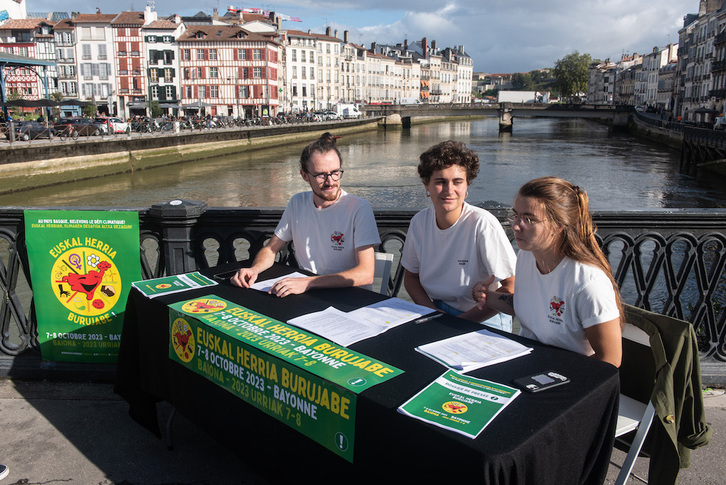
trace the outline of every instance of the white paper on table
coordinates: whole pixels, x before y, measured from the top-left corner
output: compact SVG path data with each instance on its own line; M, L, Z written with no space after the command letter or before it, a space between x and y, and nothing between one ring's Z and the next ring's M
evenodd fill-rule
M264 292L268 292L275 283L280 280L286 278L295 278L308 277L300 272L294 272L289 274L275 278L270 279L262 281L255 282L250 288Z
M378 325L383 325L390 328L432 313L436 310L394 297L348 312L348 315L357 319Z
M447 339L419 346L416 350L451 368L466 372L486 366L516 358L529 353L534 349L525 346L515 341L483 329L479 331L460 335Z
M315 333L340 345L347 346L359 341L379 334L383 332L388 328L384 325L380 325L374 324L351 317L350 314L339 310L333 307L329 307L322 311L307 314L288 320L288 323Z

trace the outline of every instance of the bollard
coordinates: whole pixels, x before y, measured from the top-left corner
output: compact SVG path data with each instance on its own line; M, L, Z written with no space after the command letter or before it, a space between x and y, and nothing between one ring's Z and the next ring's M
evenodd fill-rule
M207 203L199 201L174 200L152 205L149 211L151 217L158 220L161 230L162 239L159 243L164 247L160 250L165 256L165 274L170 275L188 273L197 269L193 245L193 229L199 218L207 209Z

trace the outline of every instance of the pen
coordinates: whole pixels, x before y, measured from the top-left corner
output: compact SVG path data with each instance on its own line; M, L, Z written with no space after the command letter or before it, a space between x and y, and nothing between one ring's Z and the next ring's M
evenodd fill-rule
M418 319L415 323L417 324L424 323L439 317L443 315L443 313L439 312L437 312L432 314Z

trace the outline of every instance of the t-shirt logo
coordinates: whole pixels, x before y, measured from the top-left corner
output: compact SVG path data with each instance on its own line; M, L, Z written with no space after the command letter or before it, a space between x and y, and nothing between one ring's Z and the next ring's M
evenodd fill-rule
M337 231L331 235L331 241L334 245L341 246L344 242L344 234L341 233Z
M552 316L561 317L564 312L565 308L565 302L559 298L555 296L550 302L550 311Z

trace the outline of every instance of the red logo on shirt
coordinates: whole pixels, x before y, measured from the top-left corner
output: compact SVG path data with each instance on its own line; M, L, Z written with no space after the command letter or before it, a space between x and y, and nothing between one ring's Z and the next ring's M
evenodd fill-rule
M331 242L338 245L339 246L343 244L344 240L344 234L341 233L337 231L331 235Z
M565 308L565 302L557 297L553 297L550 303L550 309L553 315L561 317L564 312Z

